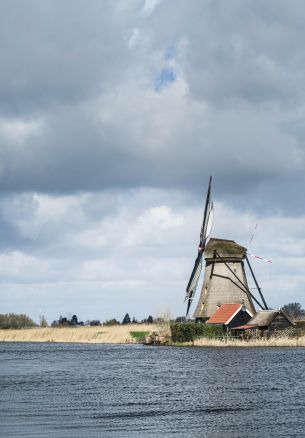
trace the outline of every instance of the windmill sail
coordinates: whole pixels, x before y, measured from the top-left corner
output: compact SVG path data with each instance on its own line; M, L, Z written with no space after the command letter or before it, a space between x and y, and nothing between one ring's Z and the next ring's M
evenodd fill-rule
M194 267L192 271L191 276L186 289L186 296L185 300L187 301L187 315L189 310L197 288L198 283L202 268L202 259L205 248L206 242L210 234L212 226L213 218L213 202L211 202L211 187L212 177L210 177L203 218L203 221L200 234L200 240L198 250L198 254L195 261Z
M212 201L209 211L209 212L207 224L206 237L206 241L209 238L211 231L213 223L214 214L214 210L213 203Z

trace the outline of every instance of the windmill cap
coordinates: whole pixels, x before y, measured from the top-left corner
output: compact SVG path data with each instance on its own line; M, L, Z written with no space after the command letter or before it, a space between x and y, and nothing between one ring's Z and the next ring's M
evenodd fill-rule
M244 259L246 252L246 248L238 244L234 241L225 239L211 238L207 244L205 250L205 256L204 254L205 259L215 259L215 251L221 257L225 258Z

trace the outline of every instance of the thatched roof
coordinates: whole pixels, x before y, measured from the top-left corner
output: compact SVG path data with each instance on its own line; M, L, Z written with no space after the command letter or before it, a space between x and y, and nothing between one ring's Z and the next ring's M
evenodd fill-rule
M248 323L250 325L261 326L259 327L265 326L269 326L269 325L278 314L278 310L261 310L263 311L258 311L254 316Z
M248 323L250 325L261 327L265 327L269 326L274 319L279 315L283 315L293 326L294 324L286 314L281 310L260 310L262 311L258 311Z
M246 252L246 248L238 244L232 240L221 239L215 238L211 238L208 243L205 249L205 259L214 258L214 251L216 250L219 255L224 258L235 258L240 259L244 258Z

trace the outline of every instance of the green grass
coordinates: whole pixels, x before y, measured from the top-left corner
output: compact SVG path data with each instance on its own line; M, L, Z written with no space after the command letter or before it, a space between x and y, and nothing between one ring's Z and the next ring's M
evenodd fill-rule
M147 331L131 331L129 332L132 337L133 338L138 340L147 336L150 333Z

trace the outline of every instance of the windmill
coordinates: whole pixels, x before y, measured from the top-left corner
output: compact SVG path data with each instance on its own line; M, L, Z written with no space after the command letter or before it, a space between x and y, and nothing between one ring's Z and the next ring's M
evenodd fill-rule
M210 177L201 230L198 253L192 273L186 289L187 316L197 288L202 268L203 258L205 259L205 270L203 283L200 296L194 314L196 321L206 322L221 304L243 304L254 314L256 313L254 303L263 310L268 309L265 299L255 277L254 273L247 256L247 249L232 240L224 239L212 238L208 241L212 227L213 215L213 203L211 200L211 187L212 177ZM252 293L248 285L245 268L246 263L254 280L259 295L259 299Z

